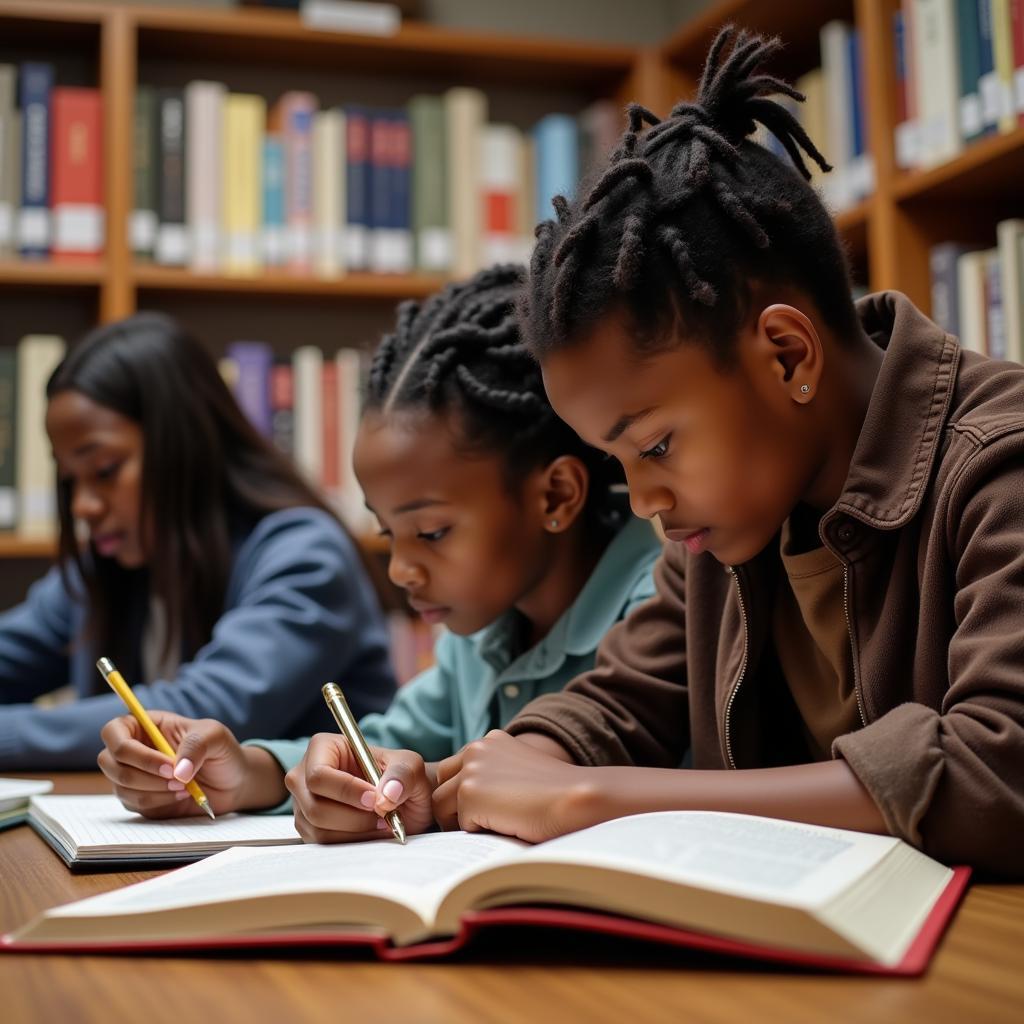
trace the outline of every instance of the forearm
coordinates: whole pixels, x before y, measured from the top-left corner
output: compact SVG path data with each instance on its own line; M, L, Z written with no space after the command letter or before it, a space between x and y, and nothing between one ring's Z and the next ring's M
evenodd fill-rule
M580 784L569 799L567 812L572 830L625 815L666 810L705 810L752 814L859 831L884 834L888 833L879 809L847 764L840 759L827 762L774 768L733 771L707 771L611 767L580 769Z
M242 746L242 751L246 764L245 785L239 798L238 809L243 810L262 810L278 807L289 795L284 782L285 774L278 760L265 749L255 746Z

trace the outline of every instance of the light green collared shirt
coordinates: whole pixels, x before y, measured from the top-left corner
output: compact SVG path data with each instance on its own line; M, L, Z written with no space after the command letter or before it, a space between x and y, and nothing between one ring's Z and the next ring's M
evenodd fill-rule
M445 631L435 647L435 665L404 685L385 712L364 717L359 723L369 745L417 751L426 761L439 761L495 728L501 728L535 697L561 690L568 681L593 667L598 644L609 628L654 594L652 571L662 546L647 522L631 518L611 541L578 596L541 641L516 657L513 648L517 634L517 612L511 611L477 633L465 638ZM269 751L287 772L302 759L309 739L249 741Z

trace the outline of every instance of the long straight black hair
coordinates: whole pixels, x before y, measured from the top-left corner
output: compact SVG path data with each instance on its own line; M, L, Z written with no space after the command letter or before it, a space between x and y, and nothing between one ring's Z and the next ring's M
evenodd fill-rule
M72 485L58 481L59 558L67 583L71 566L78 570L87 592L89 637L96 649L138 671L138 651L130 647L134 631L126 626L144 620L147 594L161 598L166 608L168 646L179 637L187 660L208 640L221 614L233 559L232 540L268 513L294 507L314 507L333 514L283 455L248 422L204 347L169 316L142 312L122 321L95 329L74 345L47 383L47 398L73 390L133 421L143 429L143 457L139 527L147 548L145 570L127 570L90 547L87 554L78 546L72 513Z

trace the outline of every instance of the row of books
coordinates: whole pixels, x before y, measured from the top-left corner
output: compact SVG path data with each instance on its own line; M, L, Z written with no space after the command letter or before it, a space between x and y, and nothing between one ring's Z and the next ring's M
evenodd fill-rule
M30 259L52 257L59 260L97 259L104 247L102 101L97 89L55 85L54 66L37 61L18 65L0 64L0 258L14 256Z
M1009 133L1024 123L1024 0L904 0L894 15L894 44L896 53L898 121L895 143L897 165L906 168L934 166L955 156L968 144L993 133Z
M957 336L965 348L998 358L1024 362L1024 219L1009 219L997 224L995 247L989 248L965 245L950 241L934 246L930 251L932 318L948 332Z
M477 89L456 87L441 95L417 95L403 109L377 109L353 104L325 109L311 92L289 91L268 109L261 95L230 93L221 82L193 81L181 89L138 87L135 112L135 207L131 223L131 247L138 258L210 272L252 274L267 266L332 277L349 270L402 273L417 270L465 275L494 262L524 259L532 245L534 222L550 215L550 198L557 192L572 193L583 167L615 145L620 118L613 104L600 101L578 117L557 113L545 116L527 133L510 124L489 123L487 96Z
M799 78L794 84L806 98L802 104L785 97L774 97L791 111L834 168L829 174L823 174L812 161L808 164L814 183L831 209L837 212L853 205L874 191L874 162L868 150L863 62L860 32L849 24L836 19L824 25L820 32L821 65ZM766 129L760 126L755 139L785 161L789 156L779 140Z
M254 426L289 455L309 482L323 494L354 533L371 532L377 526L365 506L363 495L352 470L352 455L361 409L363 388L370 355L361 349L343 348L331 356L315 345L298 346L289 359L275 359L271 346L261 341L239 341L231 343L219 364L221 373L232 389L239 404Z

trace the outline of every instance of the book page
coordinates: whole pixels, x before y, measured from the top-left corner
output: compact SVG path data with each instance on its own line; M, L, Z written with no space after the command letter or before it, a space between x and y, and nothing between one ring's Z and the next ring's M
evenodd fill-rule
M30 808L30 817L59 837L66 838L76 852L131 854L135 852L182 851L216 849L241 843L296 843L300 841L291 815L262 815L228 814L213 820L202 814L194 818L159 820L148 819L125 809L115 796L48 796L33 797Z
M525 844L499 837L453 832L412 836L404 847L391 839L329 846L310 845L272 848L234 848L159 877L48 911L60 917L147 913L276 895L308 893L361 893L379 896L412 907L425 922L432 921L436 907L451 885L478 867L517 854Z
M47 793L53 788L53 782L46 780L0 778L0 812L27 803L31 796Z
M634 872L729 893L809 908L827 901L876 864L900 842L893 838L738 814L681 811L650 813L617 819L544 843L527 852L522 859L584 864Z

